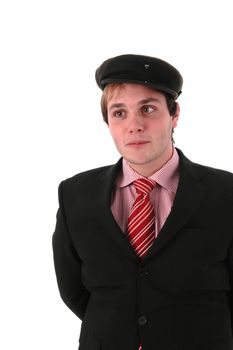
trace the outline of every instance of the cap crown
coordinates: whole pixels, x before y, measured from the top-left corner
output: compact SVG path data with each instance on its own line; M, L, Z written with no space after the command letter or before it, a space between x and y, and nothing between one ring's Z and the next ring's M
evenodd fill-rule
M122 55L111 58L105 61L97 68L95 76L98 86L103 90L107 84L117 82L121 83L126 82L147 85L157 90L168 93L176 99L182 91L183 79L181 75L177 69L167 62L158 58L154 57L140 55L128 54L126 55Z

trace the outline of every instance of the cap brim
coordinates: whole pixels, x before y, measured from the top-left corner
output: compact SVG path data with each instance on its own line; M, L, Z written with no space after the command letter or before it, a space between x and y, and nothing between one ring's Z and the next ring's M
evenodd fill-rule
M164 92L170 95L175 99L179 98L177 97L181 94L181 90L179 94L175 91L164 86L146 81L143 82L143 81L127 79L122 79L116 78L118 79L105 79L100 82L100 86L102 90L106 87L105 86L111 83L131 83L143 85L150 87L156 90Z

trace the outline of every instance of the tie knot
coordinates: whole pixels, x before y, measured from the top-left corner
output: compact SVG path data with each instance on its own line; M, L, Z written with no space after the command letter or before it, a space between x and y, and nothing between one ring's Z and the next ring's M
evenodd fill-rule
M134 181L133 184L135 188L137 193L144 194L148 194L152 191L156 184L157 183L153 180L148 179L144 178L140 178L140 179Z

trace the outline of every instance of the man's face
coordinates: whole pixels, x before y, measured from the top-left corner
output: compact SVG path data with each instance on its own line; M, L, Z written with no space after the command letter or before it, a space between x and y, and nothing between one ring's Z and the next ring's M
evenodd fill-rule
M171 156L173 147L171 137L172 133L172 129L176 127L179 114L179 106L178 106L176 115L172 117L169 113L166 101L165 96L161 93L143 85L129 83L117 88L109 99L107 105L109 129L118 150L121 155L135 171L145 176L150 176L167 162Z

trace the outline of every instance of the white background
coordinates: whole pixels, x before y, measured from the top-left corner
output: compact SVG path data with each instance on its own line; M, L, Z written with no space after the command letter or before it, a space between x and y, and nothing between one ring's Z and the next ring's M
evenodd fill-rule
M94 78L95 69L106 59L117 54L134 53L156 56L169 61L179 69L184 78L183 93L179 99L181 110L179 125L175 133L176 144L191 159L198 162L233 171L232 146L232 93L233 71L232 35L233 31L231 1L197 0L193 1L169 0L158 1L154 0L141 1L135 0L99 1L43 0L1 0L0 5L0 103L1 180L0 185L1 219L0 246L0 306L1 328L0 349L36 349L77 350L80 322L62 302L57 288L53 266L51 242L57 207L57 188L60 181L80 171L116 162L118 156L101 116L99 105L101 92L96 85Z

